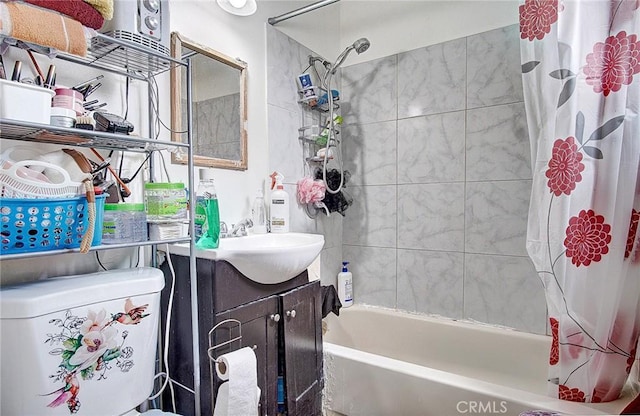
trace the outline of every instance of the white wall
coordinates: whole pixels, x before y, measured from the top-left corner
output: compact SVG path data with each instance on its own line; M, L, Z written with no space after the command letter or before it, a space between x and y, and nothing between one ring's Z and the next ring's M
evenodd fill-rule
M443 0L437 1L415 0L406 1L394 0L341 0L340 7L341 50L354 42L357 38L366 37L371 41L371 47L367 52L360 55L353 53L345 65L350 65L379 58L454 39L460 38L516 23L518 22L518 0Z

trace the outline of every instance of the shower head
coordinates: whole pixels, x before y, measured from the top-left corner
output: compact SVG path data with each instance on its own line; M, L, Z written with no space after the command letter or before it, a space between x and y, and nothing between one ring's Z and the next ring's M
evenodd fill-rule
M352 50L356 50L357 53L360 54L366 51L370 46L370 42L365 38L361 38L356 40L353 44L349 46L340 54L336 60L336 63L332 67L331 71L328 72L334 75L337 70L344 62L349 54Z
M353 46L358 54L360 54L366 51L370 47L370 43L368 39L364 38L359 38L361 39L356 40L352 46Z

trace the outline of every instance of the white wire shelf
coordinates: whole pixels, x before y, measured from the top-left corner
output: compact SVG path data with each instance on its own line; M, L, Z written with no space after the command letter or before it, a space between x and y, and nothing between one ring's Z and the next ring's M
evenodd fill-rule
M148 76L157 74L166 71L173 65L186 65L183 61L173 58L164 50L156 50L148 46L108 36L97 32L96 35L92 38L85 57L63 53L53 48L19 40L11 37L0 35L0 53L10 46L32 51L37 53L75 63L142 80L147 80Z
M144 246L169 244L190 242L191 241L190 237L183 237L185 238L162 240L116 244L105 244L91 247L90 251L110 250L114 249L136 247ZM0 255L0 260L6 260L37 257L56 255L74 253L79 253L81 248L74 248L72 249L66 249L43 251L39 251L11 254L4 254Z
M171 150L181 148L188 148L188 144L177 142L151 139L128 135L75 128L70 128L6 119L0 119L0 138L7 139L74 146L124 150L139 152L147 152L155 150Z

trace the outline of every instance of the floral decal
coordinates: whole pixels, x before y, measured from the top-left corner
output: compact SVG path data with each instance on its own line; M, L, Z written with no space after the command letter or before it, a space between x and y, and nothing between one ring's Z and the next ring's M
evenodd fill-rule
M583 157L582 153L578 152L574 137L569 137L565 140L559 139L555 141L552 152L552 157L548 164L548 169L545 175L549 180L547 184L552 192L557 196L564 194L568 195L576 188L576 183L582 180L581 172L586 168L581 162Z
M571 388L561 384L559 386L559 399L564 400L576 402L585 402L585 394L577 388Z
M571 259L573 264L577 266L583 265L588 266L592 261L596 262L600 261L603 255L607 254L609 250L608 245L611 241L611 226L605 223L603 215L596 215L593 210L581 210L578 216L571 217L569 221L569 225L566 230L566 236L564 243L567 250L565 255Z
M621 31L615 36L611 36L606 39L604 43L600 42L596 43L593 48L593 52L587 55L586 60L586 65L583 70L586 76L586 80L587 84L592 85L595 92L602 93L607 96L612 92L619 91L622 85L627 85L631 84L634 74L640 73L640 42L635 34L627 36L626 31Z
M625 258L629 258L633 250L634 244L637 234L638 229L638 225L640 222L640 212L632 208L632 213L627 240L625 252Z
M550 33L551 25L557 22L558 14L558 0L526 0L524 4L519 6L519 14L521 38L530 40L531 41L535 39L541 40L546 34Z
M67 310L63 319L53 319L48 322L60 329L58 333L48 334L45 343L54 346L62 346L53 349L48 353L61 356L61 362L56 373L50 376L55 382L64 381L64 386L46 395L56 396L46 407L56 407L66 404L71 414L77 413L81 404L78 397L80 392L80 380L90 380L97 376L97 380L105 379L107 371L113 368L112 363L123 372L127 372L135 365L131 359L134 351L132 347L124 345L129 331L123 331L118 341L119 330L115 328L116 323L126 325L137 324L145 317L150 314L143 314L149 305L134 306L131 299L126 299L123 312L119 312L107 318L107 312L103 309L98 312L89 309L86 317L77 317Z

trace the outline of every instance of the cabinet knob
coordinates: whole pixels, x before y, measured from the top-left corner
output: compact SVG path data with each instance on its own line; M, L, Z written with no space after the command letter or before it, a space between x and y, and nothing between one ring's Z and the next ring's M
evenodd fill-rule
M292 311L287 311L286 314L288 317L295 318L296 315L296 311L294 310L290 310Z
M280 318L280 315L276 313L277 314L274 314L270 315L270 319L275 322L279 322Z

